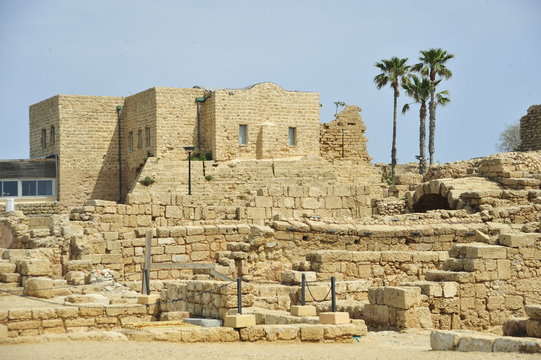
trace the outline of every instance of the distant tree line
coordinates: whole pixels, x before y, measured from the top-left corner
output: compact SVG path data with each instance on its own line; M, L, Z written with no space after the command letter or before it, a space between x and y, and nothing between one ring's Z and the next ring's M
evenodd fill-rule
M409 110L411 104L419 104L419 117L420 121L419 136L419 173L423 175L426 171L426 117L428 104L429 126L429 140L428 149L430 166L434 163L436 120L436 109L438 105L447 105L450 101L449 94L447 90L437 92L437 88L441 81L452 76L451 70L447 68L446 63L455 56L440 48L433 48L420 52L419 62L411 66L407 64L408 58L402 58L394 57L382 60L374 65L382 72L374 77L374 82L379 90L389 84L393 91L393 127L391 157L391 176L394 176L397 162L396 134L398 99L402 88L414 102L403 106L402 111L404 113Z

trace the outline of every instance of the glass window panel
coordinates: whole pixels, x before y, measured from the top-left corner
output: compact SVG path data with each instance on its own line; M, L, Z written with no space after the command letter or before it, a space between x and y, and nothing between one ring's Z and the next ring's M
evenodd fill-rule
M30 181L22 181L22 196L36 196L36 181L34 180Z
M51 196L53 195L53 191L52 180L38 180L37 183L37 189L38 187L37 195L42 196Z
M239 128L239 144L242 145L246 145L247 143L247 125L240 125Z
M14 197L18 196L18 182L16 181L2 181L2 191L1 195L4 197Z

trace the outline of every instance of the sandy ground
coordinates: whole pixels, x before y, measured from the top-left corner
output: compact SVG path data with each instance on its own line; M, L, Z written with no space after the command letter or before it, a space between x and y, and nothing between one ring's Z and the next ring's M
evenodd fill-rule
M413 332L407 333L381 332L362 337L358 343L342 344L286 344L264 343L236 343L212 344L206 343L188 344L184 343L140 342L127 341L117 342L81 342L71 341L40 344L0 345L0 359L32 359L99 360L112 359L141 360L146 359L172 360L174 359L193 360L214 359L218 360L247 359L261 360L272 359L332 359L349 360L370 359L393 360L409 359L416 360L431 359L444 360L477 359L481 360L492 359L541 359L541 355L537 354L436 352L430 350L429 332Z

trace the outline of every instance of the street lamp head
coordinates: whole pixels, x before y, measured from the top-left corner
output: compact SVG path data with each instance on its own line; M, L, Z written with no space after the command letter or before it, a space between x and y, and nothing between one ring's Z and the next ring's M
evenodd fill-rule
M193 146L184 146L186 147L182 147L187 151L190 152L194 150L196 148Z

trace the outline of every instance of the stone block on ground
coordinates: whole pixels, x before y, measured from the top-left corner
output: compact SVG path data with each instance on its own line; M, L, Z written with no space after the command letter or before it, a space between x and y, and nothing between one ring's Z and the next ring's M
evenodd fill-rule
M138 304L145 304L145 305L149 304L153 304L157 303L160 299L160 295L158 294L151 294L149 295L144 295L138 296L137 301Z
M493 346L494 345L495 337L491 335L479 334L464 334L460 339L457 349L459 351L466 352L470 352L474 351L479 352L492 352Z
M85 283L86 274L84 272L80 271L69 271L65 276L66 282L70 285L84 285Z
M227 315L225 316L224 325L226 327L238 328L242 328L256 325L256 320L255 315L251 314L236 314L234 315Z
M430 335L430 342L432 350L441 351L453 351L457 348L459 341L461 337L461 334L455 331L433 330Z
M534 320L530 319L526 321L526 331L528 336L530 337L541 338L541 321L539 320Z
M541 305L526 305L525 308L526 315L530 318L534 320L541 320Z
M35 259L27 259L19 260L19 271L22 275L27 276L52 276L52 269L51 262L47 259L41 259L37 258Z
M311 305L292 305L290 311L291 315L296 316L302 317L307 316L317 316L317 311L315 306Z
M332 324L330 325L346 324L350 323L349 313L345 312L324 312L319 314L319 323L322 324Z
M502 326L503 334L507 336L522 337L527 336L526 327L526 322L529 318L508 318Z
M32 296L42 298L51 298L54 296L53 287L53 280L49 278L41 277L35 277L27 280L25 284L25 295Z

